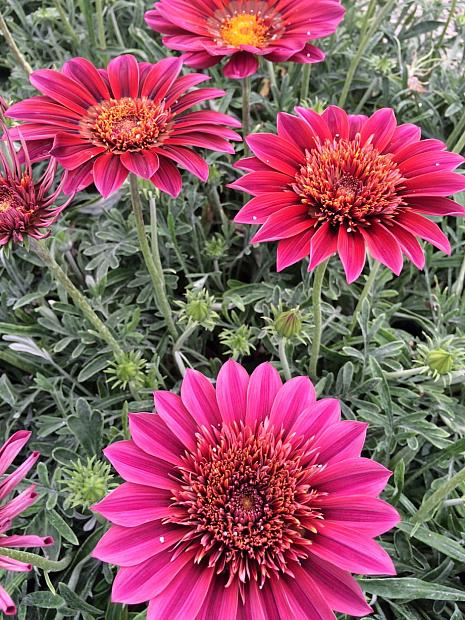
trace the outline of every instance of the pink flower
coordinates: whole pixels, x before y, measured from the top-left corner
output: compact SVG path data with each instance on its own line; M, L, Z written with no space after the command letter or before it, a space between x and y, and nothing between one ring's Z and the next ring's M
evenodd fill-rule
M38 496L35 490L35 486L31 485L24 490L15 497L5 502L0 508L0 547L7 548L43 547L53 545L53 538L49 536L43 538L35 535L6 535L5 533L11 526L14 519L35 502ZM28 431L18 431L12 435L0 449L0 477L2 477L32 435ZM5 499L25 477L39 457L39 452L33 452L19 467L0 481L0 501ZM0 569L6 571L22 572L31 570L32 565L4 556L0 555ZM15 605L8 593L0 585L0 610L7 616L16 615Z
M83 58L74 58L66 63L60 72L47 69L36 71L31 75L31 83L44 95L22 101L9 108L7 116L26 122L21 128L22 135L34 144L34 152L40 158L50 152L69 173L65 191L80 190L94 182L99 192L105 197L116 191L125 180L129 171L145 179L150 179L155 186L175 197L181 192L182 178L177 166L184 168L205 182L208 177L208 165L191 147L199 147L221 152L235 153L228 140L240 140L238 134L225 126L240 127L240 122L230 116L209 110L187 111L198 103L225 95L224 91L213 88L191 89L196 85L210 78L200 74L191 74L179 77L183 61L178 58L166 58L155 64L138 63L132 55L123 55L112 60L106 70L97 70L91 62Z
M32 167L27 147L24 141L22 151L17 152L14 147L12 138L0 115L0 128L3 132L3 139L6 143L8 156L0 150L0 247L11 242L21 242L27 237L38 239L48 236L50 227L69 203L72 197L59 206L55 204L62 190L65 178L53 189L57 165L55 160L50 160L45 171L39 179L34 180ZM21 137L20 130L17 135Z
M121 567L113 584L113 601L135 605L150 600L147 619L191 620L260 618L264 620L287 620L291 618L334 619L333 610L358 616L371 612L359 587L350 573L395 574L391 559L373 538L392 528L400 519L395 509L378 498L391 473L381 465L360 456L365 437L366 423L340 420L340 405L335 399L316 400L313 386L307 377L299 376L283 384L278 373L269 362L261 365L250 375L237 363L229 360L220 370L215 387L198 371L188 370L181 387L181 397L167 391L154 392L156 413L130 414L131 440L114 443L104 453L126 482L93 507L114 524L94 549L94 557Z
M325 56L321 50L307 42L311 40L319 39L333 34L345 14L339 0L217 0L210 2L203 0L160 0L145 16L147 24L154 30L163 34L163 43L170 49L183 51L186 65L202 69L218 64L224 56L231 58L224 68L224 75L230 78L243 78L254 74L258 68L258 56L273 62L290 61L300 63L314 63L322 61Z
M425 216L465 215L465 208L445 197L465 189L465 177L453 172L464 160L460 155L448 152L441 141L432 139L422 140L420 128L412 124L398 125L392 109L381 109L370 117L349 115L338 107L330 106L320 115L310 109L296 108L298 117L284 113L278 114L277 135L265 133L250 135L246 141L255 157L246 158L236 166L250 172L230 186L255 196L238 213L235 222L263 225L251 242L278 241L277 266L279 271L309 255L309 271L337 252L343 264L348 282L356 280L364 268L366 251L398 275L402 271L404 253L420 270L424 265L424 252L416 237L424 239L445 252L450 254L450 244L440 228Z

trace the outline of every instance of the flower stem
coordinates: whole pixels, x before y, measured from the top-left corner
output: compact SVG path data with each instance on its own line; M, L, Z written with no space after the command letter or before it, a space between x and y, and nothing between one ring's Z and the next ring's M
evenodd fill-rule
M324 277L329 260L326 260L317 267L314 274L314 278L312 295L314 322L314 329L310 362L310 374L312 378L316 378L318 361L321 343L322 329L321 293Z
M62 269L48 250L44 243L30 238L30 246L43 262L50 270L54 278L62 285L73 301L85 317L91 324L99 335L111 348L116 357L124 354L123 350L110 331L94 311L85 296L80 292Z
M305 64L302 71L302 79L300 99L301 105L308 98L309 92L309 87L311 68L311 64Z
M180 373L181 377L184 377L186 373L186 367L183 360L183 356L181 352L182 347L184 344L197 328L199 323L193 322L187 327L175 343L173 347L173 353L174 359Z
M276 104L280 109L280 92L277 81L276 77L275 68L275 64L270 61L266 61L270 81L271 91Z
M373 19L371 24L368 28L370 18L378 3L378 0L370 0L369 4L362 27L360 41L358 49L356 53L353 57L347 73L346 79L342 89L338 104L340 107L344 107L356 72L366 50L373 37L374 33L379 30L385 18L389 13L397 0L390 0L384 5Z
M242 122L243 136L244 140L249 135L250 131L250 106L251 84L251 78L250 76L243 79L242 84ZM247 146L244 141L244 151L247 151Z
M380 267L380 263L376 261L372 267L368 278L363 289L353 313L352 320L349 328L350 330L350 334L352 334L357 324L358 317L362 308L364 300L368 297L375 281Z
M95 10L97 25L97 34L99 47L100 51L105 51L107 46L106 41L105 26L103 12L103 4L102 0L95 0Z
M18 47L2 15L0 13L0 32L4 37L7 44L11 52L16 59L18 63L28 75L32 73L33 70L31 66L27 61Z
M286 380L290 380L292 377L286 353L286 338L280 338L278 347L279 355L281 363Z
M165 320L169 331L173 338L176 340L178 335L177 330L172 317L172 311L167 298L166 292L164 275L159 253L156 216L156 209L152 209L152 227L153 231L152 238L152 251L151 249L146 234L141 201L138 186L137 176L130 174L130 187L132 204L140 248L143 255L146 266L151 278L157 305Z

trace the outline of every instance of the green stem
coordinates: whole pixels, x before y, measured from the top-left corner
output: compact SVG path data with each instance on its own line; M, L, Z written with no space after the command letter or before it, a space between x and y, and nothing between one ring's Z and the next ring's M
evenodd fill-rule
M302 81L301 88L300 103L304 102L308 98L309 92L309 84L310 80L311 64L305 64L302 71Z
M386 379L406 379L413 376L419 375L429 370L429 366L420 366L415 368L400 370L402 371L395 371L383 373Z
M103 4L102 0L95 0L95 8L97 27L97 36L99 45L99 49L102 51L106 50L107 44L106 46L106 41L105 26L103 16Z
M244 140L249 135L250 131L250 106L251 84L251 78L250 76L243 79L242 84L242 122L243 136ZM247 146L244 141L244 151L247 151Z
M276 105L280 108L280 93L277 82L275 70L275 64L267 60L266 62L268 69L268 74L269 76L271 89L273 96Z
M341 92L338 105L344 107L355 75L359 65L366 50L375 33L380 27L386 16L397 0L389 0L374 18L370 27L368 27L369 20L373 11L379 0L371 0L362 26L360 41L358 49L352 60L348 70L345 82Z
M456 152L459 152L462 140L465 127L465 109L462 115L455 126L447 141L448 148Z
M65 29L73 43L75 49L79 48L80 43L77 35L75 31L68 18L68 16L61 3L61 0L53 0L53 3L58 12L60 16L61 21Z
M173 320L171 308L166 293L164 273L162 267L159 253L156 214L156 208L152 212L152 227L153 231L152 238L152 251L151 249L146 234L141 201L138 186L137 176L131 173L130 175L130 187L132 204L140 248L143 255L146 266L151 278L157 305L165 320L169 331L173 338L176 340L178 335L176 327Z
M456 10L457 0L452 0L451 5L448 16L436 45L436 50L441 48L450 25Z
M454 293L460 298L462 294L464 286L465 278L465 257L464 257L456 282L452 289L453 293Z
M324 277L329 260L326 260L317 267L314 274L314 278L312 296L314 323L314 330L311 350L310 367L310 374L315 380L317 373L317 367L321 343L322 327L321 294Z
M186 367L182 358L181 350L183 345L197 328L198 326L198 322L193 322L187 327L178 339L173 347L173 356L181 376L184 377L186 372Z
M54 278L62 285L73 301L85 317L91 324L99 335L111 348L116 356L121 356L125 353L110 331L97 315L84 295L79 291L49 252L44 242L30 239L30 245L33 250L50 270Z
M59 572L64 570L70 563L72 558L68 556L59 561L48 560L47 558L33 553L22 551L16 549L0 547L0 556L4 556L13 559L35 566L49 572Z
M281 363L286 380L290 380L292 377L286 353L286 338L280 338L278 347L279 355Z
M33 70L31 66L27 61L19 49L2 15L0 13L0 32L4 37L7 44L11 52L19 64L28 75L32 73Z
M380 267L380 263L376 261L373 265L364 287L360 296L357 304L353 313L352 320L349 328L350 330L350 334L352 334L357 324L357 320L363 305L364 300L368 297L375 281Z

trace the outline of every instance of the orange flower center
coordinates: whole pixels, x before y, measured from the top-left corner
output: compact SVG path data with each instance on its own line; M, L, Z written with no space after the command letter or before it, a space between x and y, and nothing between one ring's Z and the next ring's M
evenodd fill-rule
M171 117L170 109L166 110L163 102L158 103L146 98L132 98L127 97L116 100L110 99L88 109L87 115L81 123L81 132L95 144L104 147L113 152L120 153L127 151L137 151L149 148L161 142L164 134L169 127L168 123Z
M0 214L3 213L12 208L17 210L20 206L17 198L11 189L2 185L1 184L1 178L0 180Z
M294 189L299 195L303 204L308 205L310 215L320 220L328 221L332 224L345 226L349 232L361 225L369 225L370 221L378 221L382 213L383 219L392 216L402 203L402 198L399 194L403 180L402 174L389 155L380 154L371 144L361 145L358 137L354 140L325 141L306 153L306 161L296 178Z
M262 48L266 46L270 29L270 27L263 18L252 14L239 14L226 19L220 26L220 35L224 42L233 47L239 47L242 45L249 45L258 48Z

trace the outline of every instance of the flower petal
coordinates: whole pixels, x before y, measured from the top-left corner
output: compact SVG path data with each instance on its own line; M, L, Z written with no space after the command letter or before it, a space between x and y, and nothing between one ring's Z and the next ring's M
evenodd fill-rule
M170 512L170 506L172 502L170 491L155 488L127 482L121 485L102 500L96 504L92 506L92 510L97 512L113 523L128 527L132 527L167 517Z
M301 412L315 402L316 398L315 390L309 378L304 376L299 376L289 380L281 387L274 400L270 414L270 423L274 425L278 430L282 427L290 429Z
M93 167L93 176L95 185L104 198L117 191L126 179L128 174L127 169L121 165L119 157L108 153L97 157Z
M181 394L182 402L199 426L204 426L208 428L212 425L215 426L221 422L221 415L217 405L215 389L212 384L203 374L196 370L188 369L181 385Z
M107 69L108 77L114 99L119 99L124 97L137 98L139 94L139 66L135 57L129 54L124 54L112 59L109 63Z
M270 414L275 398L282 386L282 382L278 371L269 363L265 362L256 367L250 377L247 393L247 401L246 424L253 426L255 422L263 420L266 416Z
M173 433L158 414L150 413L129 413L129 426L132 439L137 446L146 453L159 458L175 465L182 465L183 461L181 456L184 452L184 446Z
M249 376L246 370L239 364L233 360L228 360L221 368L218 374L216 386L216 397L219 409L223 422L228 423L245 421L246 416L247 392L249 381Z
M169 490L173 488L173 483L170 477L173 470L172 465L166 462L149 455L136 446L134 442L130 440L123 440L112 444L103 451L105 455L122 478L130 482L137 484L146 485L161 489Z

